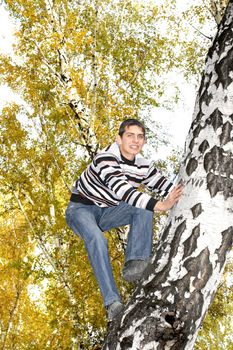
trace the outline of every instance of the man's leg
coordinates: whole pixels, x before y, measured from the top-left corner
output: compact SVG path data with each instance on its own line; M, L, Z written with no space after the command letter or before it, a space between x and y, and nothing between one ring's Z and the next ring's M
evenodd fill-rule
M102 209L94 205L86 205L79 203L70 202L66 212L66 217L67 223L72 230L84 240L86 249L88 253L88 256L92 266L102 294L105 307L116 301L120 301L120 299L113 275L108 253L108 248L107 241L99 227L97 222L101 216Z
M152 252L153 224L153 212L141 209L135 211L129 233L128 234L128 241L126 250L125 263L123 270L123 277L126 281L131 282L135 282L139 281L142 277L150 261L150 257Z
M127 262L131 262L128 266L128 270L135 270L136 273L132 272L132 278L128 278L125 273L125 268L123 274L125 278L129 281L138 280L148 263L149 258L152 252L153 223L153 212L131 206L123 202L121 202L118 206L114 207L106 208L103 213L100 219L99 224L102 230L106 230L129 224L130 226L130 230L128 234L128 238L126 252L125 256L126 268L127 266Z
M129 231L126 250L125 259L126 262L132 260L146 260L151 256L152 252L153 225L153 212L146 210L138 208L134 208L133 213L132 220Z

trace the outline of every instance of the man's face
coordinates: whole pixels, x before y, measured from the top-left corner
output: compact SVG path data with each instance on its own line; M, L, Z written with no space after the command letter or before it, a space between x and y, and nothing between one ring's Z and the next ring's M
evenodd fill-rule
M120 148L122 155L126 158L130 160L133 160L138 153L142 150L143 146L145 143L145 137L143 131L140 127L136 125L133 125L126 128L125 131L122 136L117 135L117 142Z

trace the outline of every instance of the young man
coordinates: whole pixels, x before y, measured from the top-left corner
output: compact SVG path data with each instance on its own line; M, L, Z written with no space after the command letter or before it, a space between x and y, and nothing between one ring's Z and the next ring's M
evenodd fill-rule
M152 251L153 219L154 212L170 210L179 199L182 193L182 186L177 186L170 190L173 184L160 174L152 162L142 157L140 153L145 143L145 127L137 119L127 119L120 126L116 142L96 156L74 185L70 201L66 213L66 220L71 229L84 240L85 246L103 297L109 320L117 316L123 307L114 279L109 258L107 242L102 232L121 226L129 224L130 228L128 235L127 246L125 254L125 262L123 270L123 278L129 282L134 282L140 279L149 262ZM165 201L158 201L149 195L136 190L141 184L145 185L149 190L157 192L165 197L170 193Z

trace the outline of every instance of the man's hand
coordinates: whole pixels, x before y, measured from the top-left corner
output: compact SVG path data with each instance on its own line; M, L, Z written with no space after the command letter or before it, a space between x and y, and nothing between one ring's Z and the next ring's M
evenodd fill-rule
M154 208L154 211L166 211L172 208L176 202L178 202L182 194L183 190L183 186L182 185L178 185L176 186L175 186L168 196L166 200L157 202Z

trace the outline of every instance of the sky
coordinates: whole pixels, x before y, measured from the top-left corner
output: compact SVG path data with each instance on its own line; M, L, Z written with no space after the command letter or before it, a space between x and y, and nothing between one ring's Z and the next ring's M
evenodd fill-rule
M2 5L0 5L0 24L1 22L0 31L0 52L4 52L8 53L12 52L13 33L14 29L13 23L10 20L8 14L4 9Z
M194 84L190 84L184 81L181 75L177 75L173 78L181 81L181 85L180 97L179 102L175 105L173 111L165 108L159 107L153 110L152 119L160 123L162 129L166 131L166 137L169 142L169 145L163 145L159 146L158 150L155 156L155 159L158 158L164 159L171 154L171 150L176 148L180 150L184 149L185 140L189 130L191 123L196 95L196 90Z
M165 146L161 145L154 154L153 159L165 159L171 152L171 150L177 148L181 150L184 148L185 139L187 135L191 122L196 94L194 84L189 84L183 80L183 78L177 74L166 78L168 79L180 81L180 98L179 103L175 106L174 110L170 110L163 108L158 108L154 109L151 115L152 120L159 123L163 129L170 144ZM14 27L10 20L7 12L3 8L0 4L0 53L12 53L13 35ZM12 91L8 87L0 85L0 109L7 101L20 101L19 97L14 95ZM188 2L185 0L183 2L183 7Z
M13 40L14 26L12 22L10 20L8 14L4 9L2 5L0 5L0 24L1 22L0 29L0 53L7 54L12 54L13 52L12 46L13 44ZM0 110L6 102L16 101L19 102L20 98L13 93L8 87L4 85L0 85Z

